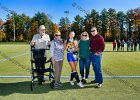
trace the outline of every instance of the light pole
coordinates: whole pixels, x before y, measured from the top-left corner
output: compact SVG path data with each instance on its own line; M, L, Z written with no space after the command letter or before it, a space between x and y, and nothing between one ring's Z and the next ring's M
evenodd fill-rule
M15 40L15 20L14 15L14 11L11 12L11 13L13 16L13 21L14 33L14 42Z
M132 27L131 20L130 18L129 21L129 38L131 38L132 34L132 30L131 25Z
M50 20L48 24L48 30L47 28L48 34L52 34L51 31L50 27L51 29L51 22L50 22L52 19L53 18L52 15L48 14L47 15L48 19Z
M120 18L120 35L119 39L122 40L122 36L123 28L123 18Z
M66 15L66 17L68 17L69 11L64 11L64 12Z
M64 12L66 15L65 21L66 27L68 23L67 22L69 11L64 11Z
M67 29L68 24L67 26L68 23L67 22L69 11L64 11L64 12L66 15L65 21L66 27ZM66 39L68 36L68 28L66 31L67 36L66 34Z

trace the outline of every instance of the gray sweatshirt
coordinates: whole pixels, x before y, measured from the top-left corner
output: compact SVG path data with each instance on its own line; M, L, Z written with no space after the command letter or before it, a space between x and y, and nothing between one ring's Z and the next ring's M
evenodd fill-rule
M62 40L59 40L56 39L52 40L50 48L50 56L53 57L54 57L55 61L59 61L64 59L64 44Z

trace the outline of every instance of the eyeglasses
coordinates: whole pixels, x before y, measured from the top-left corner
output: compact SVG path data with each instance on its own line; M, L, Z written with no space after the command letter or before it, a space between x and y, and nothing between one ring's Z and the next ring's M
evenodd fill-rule
M91 32L95 32L97 30L91 30Z
M62 36L60 35L54 35L57 36Z
M88 35L81 35L86 37Z

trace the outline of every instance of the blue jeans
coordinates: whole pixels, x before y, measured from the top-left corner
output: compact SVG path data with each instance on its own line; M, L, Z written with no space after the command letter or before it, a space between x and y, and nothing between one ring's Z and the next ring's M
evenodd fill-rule
M82 78L84 78L84 66L86 70L85 77L87 79L89 75L90 65L90 61L91 61L90 57L86 57L88 58L80 58L79 62L80 72Z
M99 84L102 84L103 83L103 79L101 65L102 55L95 55L93 52L91 55L91 59L93 68L95 75L95 80L97 80Z
M137 46L134 46L134 51L138 50L137 49Z

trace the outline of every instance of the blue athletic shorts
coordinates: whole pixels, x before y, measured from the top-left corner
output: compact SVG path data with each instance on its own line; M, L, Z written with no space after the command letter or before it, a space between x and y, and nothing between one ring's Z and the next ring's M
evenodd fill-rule
M67 58L68 62L77 62L78 60L78 55L74 55L72 52L68 52L67 54Z

